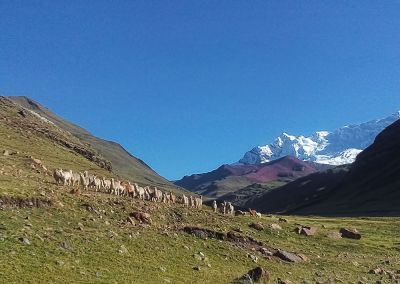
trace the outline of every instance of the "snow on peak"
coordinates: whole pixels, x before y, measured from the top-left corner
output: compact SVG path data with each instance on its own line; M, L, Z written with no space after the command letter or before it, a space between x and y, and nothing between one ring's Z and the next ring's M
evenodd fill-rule
M400 118L400 110L392 115L383 119L379 119L359 124L347 125L332 132L324 131L318 131L309 137L301 136L295 136L284 132L274 140L274 142L267 145L258 146L247 152L238 162L244 164L257 164L264 163L290 155L306 161L311 161L323 164L338 165L352 163L360 152L373 143L376 136L388 126Z

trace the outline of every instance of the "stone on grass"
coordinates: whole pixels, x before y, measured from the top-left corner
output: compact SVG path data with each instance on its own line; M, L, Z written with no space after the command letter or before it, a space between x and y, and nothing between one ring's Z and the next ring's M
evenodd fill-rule
M274 255L275 256L285 261L290 262L298 263L299 262L303 262L303 259L296 254L294 253L288 252L281 250L279 250L275 252Z
M31 243L29 239L25 237L20 237L18 240L24 244L26 245L30 245Z
M255 268L250 270L245 274L239 278L234 281L234 283L246 284L259 283L269 283L270 277L269 273L261 267L257 267Z
M259 231L260 231L264 230L264 226L260 223L254 223L254 222L250 224L249 227L253 228Z
M278 224L272 223L274 224L270 224L269 227L270 229L275 230L282 230L282 227Z
M351 229L341 228L340 231L342 237L345 238L355 239L357 240L361 239L361 234L355 229Z
M312 236L316 234L317 230L317 228L316 227L306 226L298 226L295 228L295 232L298 234L308 236Z

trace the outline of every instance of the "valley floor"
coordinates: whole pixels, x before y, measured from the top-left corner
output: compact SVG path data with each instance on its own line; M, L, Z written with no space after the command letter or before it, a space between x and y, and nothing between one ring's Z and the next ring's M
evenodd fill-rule
M290 280L294 283L325 283L330 280L334 283L374 283L379 279L384 283L392 283L388 275L368 274L369 270L379 267L395 271L400 268L400 218L348 218L284 217L289 222L280 222L276 216L258 218L247 216L224 216L208 209L198 210L184 208L180 205L170 205L132 200L91 192L76 196L69 193L67 189L50 184L41 190L42 198L51 198L53 206L42 205L37 208L26 207L20 202L4 201L0 213L0 283L230 283L253 267L260 266L269 272L273 283L277 283L278 278ZM271 247L305 254L310 261L302 263L289 263L273 258L265 257L259 252L246 249L229 242L212 239L201 239L181 231L186 226L198 226L221 232L237 230ZM331 232L337 231L343 227L357 228L362 234L362 240L332 239L326 236ZM153 222L149 225L130 224L125 221L129 213L138 210L150 213ZM293 231L297 223L318 227L316 236L300 236ZM266 229L258 231L249 227L251 222L260 222ZM268 224L280 224L282 230L269 229ZM3 189L4 182L0 181L2 193Z

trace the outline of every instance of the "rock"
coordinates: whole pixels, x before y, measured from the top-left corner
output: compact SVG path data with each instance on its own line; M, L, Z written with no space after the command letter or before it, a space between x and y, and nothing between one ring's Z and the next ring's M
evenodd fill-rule
M309 260L309 259L306 255L299 253L296 255L301 258L304 262L308 262Z
M245 274L239 278L234 281L234 283L241 284L253 284L253 282L249 274L245 273L247 274Z
M270 276L268 272L262 268L261 267L257 267L251 270L247 273L255 283L268 283L270 279Z
M3 156L9 156L10 154L11 153L7 150L4 150L3 152Z
M137 220L141 222L147 224L151 224L152 222L151 217L152 216L148 213L137 211L134 212L129 215Z
M338 239L342 238L342 234L338 232L334 231L333 232L329 232L327 235L328 238L333 239Z
M276 283L281 284L293 284L293 282L289 280L285 279L286 280L283 280L279 278L278 277L278 282Z
M127 219L127 223L134 225L135 225L135 221L130 217L128 215Z
M278 224L272 223L274 224L270 224L269 227L270 229L275 230L282 230L282 227Z
M193 270L198 271L202 270L201 269L199 266L195 266L194 268L193 266Z
M247 255L248 257L249 258L254 262L257 263L258 261L258 257L254 255L250 254Z
M56 262L57 265L62 266L66 263L62 262L64 261L58 260Z
M317 232L317 228L316 227L306 226L298 226L295 228L295 232L298 234L308 236L313 236Z
M341 236L344 238L356 239L357 240L361 239L361 234L355 229L351 229L341 228L340 231Z
M275 252L274 255L275 256L285 261L297 263L299 262L303 262L303 259L294 253L287 252L282 250L279 250Z
M163 266L160 266L159 268L162 272L166 272L167 269Z
M239 226L238 228L234 228L233 231L240 233L243 233L243 231Z
M264 230L264 226L260 223L254 223L254 222L250 224L249 227L253 228L259 231L260 231Z
M123 245L121 245L119 251L119 253L124 254L128 253L129 252L127 248Z
M79 222L78 225L77 229L81 231L85 230L84 229L84 225L83 224Z
M24 244L26 245L30 245L31 243L29 239L25 237L20 237L18 240Z
M31 157L31 159L34 163L38 165L42 165L42 161L38 159Z
M244 283L248 284L253 283L269 283L270 277L269 273L267 271L260 267L256 267L256 268L250 270L245 274L236 280L234 283L240 283L244 284Z
M271 256L274 254L272 252L267 249L262 247L262 248L259 249L259 251L264 255Z
M70 250L71 249L70 245L66 242L62 242L61 244L60 242L60 247L66 250Z

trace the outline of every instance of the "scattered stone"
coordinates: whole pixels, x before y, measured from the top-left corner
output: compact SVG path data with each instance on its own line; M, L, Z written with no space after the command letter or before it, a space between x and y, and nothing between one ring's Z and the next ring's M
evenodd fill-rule
M198 271L202 270L201 269L199 266L195 266L194 268L193 266L193 270Z
M135 225L135 223L134 219L128 216L127 219L127 223L132 224L130 225Z
M275 230L282 230L282 227L278 224L272 223L274 224L270 224L269 227L270 229Z
M129 252L127 248L123 245L121 245L119 251L119 253L124 254L128 253Z
M293 284L293 282L289 280L285 279L286 280L283 280L279 278L278 277L278 281L277 284Z
M234 283L241 284L253 284L253 282L249 274L245 273L247 274L245 274L239 278L234 281Z
M264 230L264 226L260 223L254 223L254 222L250 224L249 227L253 228L259 231L260 231Z
M25 237L20 237L18 240L24 244L26 245L30 245L31 243L29 239Z
M42 161L33 157L30 157L33 162L38 165L42 165Z
M132 213L131 212L130 216L135 218L137 220L141 222L146 224L150 224L152 223L151 216L149 213L142 212L136 211Z
M342 237L345 238L355 239L357 240L361 239L361 234L355 229L351 229L341 228L340 231Z
M306 226L298 226L295 228L295 232L298 234L308 236L312 236L316 234L317 230L317 228L316 227Z
M275 256L285 261L297 263L299 262L303 262L303 259L296 254L294 253L287 252L282 250L279 250L275 252L274 255Z
M163 266L160 266L159 268L162 272L166 272L167 269Z
M252 283L269 283L270 277L269 273L267 271L260 267L256 267L256 268L250 270L240 278L236 279L235 283L247 283L245 284Z
M78 225L77 229L81 231L85 230L84 229L84 225L83 224L79 222Z
M336 231L334 231L327 234L327 236L328 238L333 239L340 239L342 238L342 234Z
M309 260L309 259L306 255L299 253L296 255L301 258L304 262L308 262Z
M57 259L56 264L60 266L64 266L65 263L63 261L59 260L58 261Z
M239 226L238 228L234 228L233 231L241 233L243 233L243 231Z
M248 254L247 257L251 259L253 262L257 263L258 261L258 257L252 254Z
M60 242L60 247L66 250L70 250L71 249L70 245L66 242L62 242L61 244Z
M268 256L272 256L273 254L272 252L267 249L262 247L262 248L259 249L260 252L264 255Z

